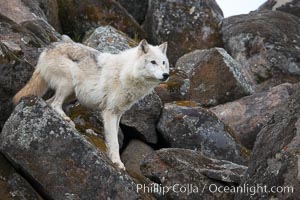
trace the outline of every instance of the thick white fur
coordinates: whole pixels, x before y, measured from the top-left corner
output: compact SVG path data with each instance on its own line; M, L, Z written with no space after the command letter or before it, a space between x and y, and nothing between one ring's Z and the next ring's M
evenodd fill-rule
M77 43L67 42L58 43L47 49L40 56L36 70L40 70L40 74L45 80L49 87L55 90L55 95L47 101L61 116L70 121L62 109L62 104L68 96L74 94L81 104L88 107L102 110L102 116L104 120L104 126L108 155L112 161L121 169L125 169L123 164L120 159L119 150L119 146L117 136L120 118L122 114L132 106L136 102L151 92L153 88L161 82L163 78L163 74L169 74L169 64L166 55L167 44L165 43L159 46L154 46L150 45L144 40L136 47L117 54L99 53L98 51Z

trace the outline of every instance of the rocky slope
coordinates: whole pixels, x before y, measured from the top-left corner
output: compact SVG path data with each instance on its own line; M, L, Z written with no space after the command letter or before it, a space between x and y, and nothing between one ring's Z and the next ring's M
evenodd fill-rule
M299 1L269 0L256 11L246 14L224 18L221 9L214 0L173 0L131 1L115 0L79 0L75 1L59 0L2 0L0 4L0 200L65 199L196 199L298 199L300 188L300 122L300 36ZM158 86L155 91L136 104L122 117L119 130L120 153L127 172L119 172L107 157L100 111L88 110L75 101L63 107L76 125L76 129L61 118L42 98L34 97L24 98L14 109L11 100L14 95L30 79L39 55L46 46L55 41L68 40L63 34L68 35L74 40L103 52L116 53L135 46L140 39L146 38L153 44L169 41L168 55L173 67L169 81ZM50 90L44 99L52 95Z

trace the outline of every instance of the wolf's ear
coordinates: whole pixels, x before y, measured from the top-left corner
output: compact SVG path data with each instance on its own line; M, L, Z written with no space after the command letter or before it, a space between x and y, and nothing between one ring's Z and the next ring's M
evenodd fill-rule
M145 54L149 51L149 46L148 42L144 39L141 41L140 42L138 46L139 50Z
M168 43L166 42L165 42L160 45L159 46L159 47L164 54L166 54L167 50Z

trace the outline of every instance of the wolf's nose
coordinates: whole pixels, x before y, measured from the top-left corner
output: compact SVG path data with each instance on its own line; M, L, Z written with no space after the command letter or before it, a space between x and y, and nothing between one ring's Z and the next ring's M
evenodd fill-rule
M166 80L169 78L169 74L167 73L163 73L163 79Z

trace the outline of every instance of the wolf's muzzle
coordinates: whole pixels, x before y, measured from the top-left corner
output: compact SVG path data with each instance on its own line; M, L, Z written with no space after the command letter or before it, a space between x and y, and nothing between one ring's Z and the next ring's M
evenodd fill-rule
M169 74L167 73L164 73L162 76L164 77L161 79L159 80L163 82L165 81L169 78Z

